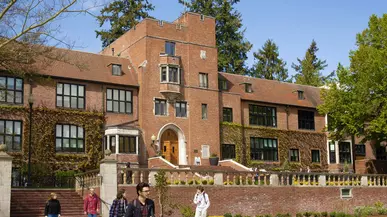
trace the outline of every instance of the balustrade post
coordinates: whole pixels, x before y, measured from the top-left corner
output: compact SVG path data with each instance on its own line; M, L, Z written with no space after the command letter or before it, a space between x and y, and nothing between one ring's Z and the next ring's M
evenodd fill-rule
M270 174L270 185L273 186L279 186L279 179L278 174Z

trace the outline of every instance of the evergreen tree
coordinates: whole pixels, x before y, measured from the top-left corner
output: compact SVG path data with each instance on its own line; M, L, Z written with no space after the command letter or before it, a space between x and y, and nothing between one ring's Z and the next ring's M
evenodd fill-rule
M278 46L274 42L274 41L269 39L265 43L262 48L257 51L253 53L254 57L257 61L255 62L251 71L249 72L252 77L262 78L266 79L290 82L290 80L288 77L288 70L286 67L286 62L282 60L279 56Z
M244 38L244 34L245 30L241 30L242 26L242 21L241 14L234 9L233 5L239 2L239 0L192 0L189 2L183 0L179 0L180 4L185 4L189 11L214 17L216 20L216 42L218 50L218 70L225 72L239 74L246 74L246 69L245 62L247 59L247 52L251 50L252 45Z
M101 28L105 23L110 23L110 29L106 30L96 30L96 36L101 38L103 48L106 47L134 26L140 21L145 18L150 17L148 12L154 10L154 6L147 0L115 0L101 10L101 15L97 17Z
M315 86L317 87L325 84L334 76L334 72L333 72L327 76L323 76L321 72L323 70L327 67L326 60L322 60L317 58L316 54L318 50L319 50L315 41L313 40L310 46L307 50L304 59L301 60L297 57L298 64L293 63L292 68L297 72L295 76L295 83L299 84Z

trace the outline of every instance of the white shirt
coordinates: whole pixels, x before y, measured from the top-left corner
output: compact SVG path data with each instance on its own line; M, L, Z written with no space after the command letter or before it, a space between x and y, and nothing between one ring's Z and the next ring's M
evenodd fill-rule
M209 208L210 204L209 198L207 193L204 192L200 194L195 194L194 198L193 202L197 205L197 209L205 210Z

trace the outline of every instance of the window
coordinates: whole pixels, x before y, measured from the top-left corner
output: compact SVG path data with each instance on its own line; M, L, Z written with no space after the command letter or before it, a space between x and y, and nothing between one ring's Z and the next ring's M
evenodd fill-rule
M251 160L272 161L278 161L278 150L277 139L251 137L250 140Z
M112 75L119 76L123 75L122 74L121 65L116 64L112 64Z
M1 120L0 118L0 144L4 144L8 147L8 151L21 151L22 131L22 123L21 121L9 120Z
M387 160L387 158L386 147L382 146L378 147L376 149L376 159L379 160Z
M202 145L202 158L209 158L210 156L210 150L209 145Z
M167 104L166 100L159 99L155 99L155 115L159 115L166 116L167 114Z
M180 83L180 68L176 66L164 65L165 66L161 66L160 77L160 81L163 82Z
M342 199L348 198L352 198L352 189L348 188L341 188L340 191L340 195Z
M305 99L304 96L304 91L300 90L296 91L298 92L298 99L300 100L304 100Z
M173 42L165 42L165 53L171 56L175 56L175 43Z
M208 119L207 108L207 104L202 104L202 119Z
M255 125L272 127L276 127L276 108L274 107L267 107L263 106L253 105L249 104L249 119L250 125Z
M131 114L132 112L132 92L127 90L112 89L108 88L107 91L107 112L124 113Z
M85 107L85 86L83 85L71 84L61 83L57 83L56 99L56 103L57 107L69 108L80 109L84 109Z
M331 141L329 143L329 160L331 164L335 164L336 162L336 155L335 146L335 142Z
M0 76L0 102L16 104L23 104L23 80L19 78L11 77Z
M200 20L203 21L204 21L204 15L202 13L200 16Z
M233 122L233 117L232 108L223 108L223 121L226 122Z
M224 80L220 79L219 82L219 90L228 90L227 84L227 80Z
M199 73L199 87L206 88L208 88L208 74L206 73Z
M254 92L252 90L252 84L246 83L245 86L245 92L250 93Z
M132 136L119 136L119 153L134 154L136 154L136 137ZM114 138L115 140L115 137Z
M175 106L176 117L187 117L187 102L177 102L176 101Z
M234 159L236 157L235 152L235 145L233 144L222 144L221 155L222 153L222 159Z
M84 129L81 127L74 125L61 124L57 124L56 127L56 151L59 152L75 152L80 153L85 151L84 146Z
M351 163L351 155L350 146L350 142L340 142L339 145L339 159L340 163Z
M311 151L312 159L312 163L320 163L320 150L313 150Z
M355 152L357 156L365 156L366 154L366 148L364 144L356 144L355 147Z
M298 125L299 129L315 130L314 116L314 112L312 111L310 111L298 110Z
M291 162L299 162L299 150L297 149L290 149L289 152L289 157Z

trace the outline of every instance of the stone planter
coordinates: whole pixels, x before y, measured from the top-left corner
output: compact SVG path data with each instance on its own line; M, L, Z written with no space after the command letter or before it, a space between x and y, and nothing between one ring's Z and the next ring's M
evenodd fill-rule
M212 166L218 166L219 161L219 157L210 157L209 159L211 167Z

